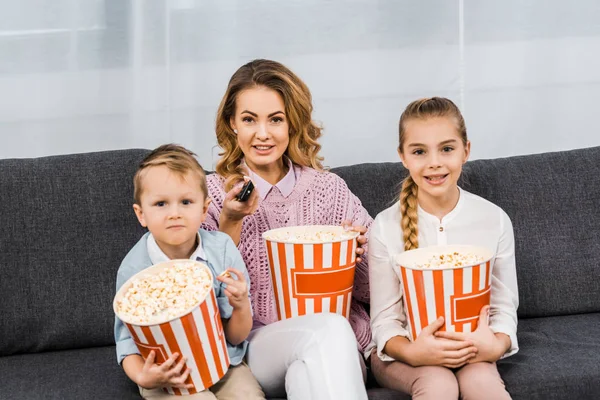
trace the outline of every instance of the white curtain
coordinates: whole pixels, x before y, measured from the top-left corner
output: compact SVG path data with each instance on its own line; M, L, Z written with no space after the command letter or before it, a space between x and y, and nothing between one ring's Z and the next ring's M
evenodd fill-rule
M569 2L562 0L355 0L351 1L293 0L0 0L0 158L28 157L127 148L152 148L167 142L177 142L195 150L205 168L212 169L218 156L213 128L216 109L232 73L242 64L255 58L270 58L283 62L307 82L313 93L316 119L326 128L322 142L326 165L335 166L365 162L396 161L397 121L407 102L423 96L439 95L451 98L464 110L474 158L491 158L600 145L596 108L600 105L600 3L595 0Z

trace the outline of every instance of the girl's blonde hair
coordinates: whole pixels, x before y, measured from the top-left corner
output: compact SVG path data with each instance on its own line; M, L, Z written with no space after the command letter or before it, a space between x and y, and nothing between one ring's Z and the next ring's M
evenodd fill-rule
M464 145L467 146L467 134L464 119L458 107L449 99L440 97L433 97L416 100L410 103L400 117L399 126L399 150L402 155L406 137L406 124L411 120L424 120L432 118L449 118L453 119L456 125L457 132ZM405 250L409 250L418 248L418 222L417 205L418 187L410 175L403 181L400 196L401 222Z
M322 170L322 158L318 154L322 146L318 143L322 128L312 121L312 113L313 109L311 93L305 83L284 65L271 60L257 59L242 66L235 72L229 82L227 89L218 109L216 121L216 134L218 143L222 150L221 157L216 166L216 172L225 179L225 191L230 190L237 181L241 180L246 173L241 165L244 155L238 144L237 137L232 128L230 123L235 115L237 98L242 91L257 87L264 87L274 90L282 97L285 107L285 113L290 127L289 136L289 144L285 154L294 164Z
M141 198L143 191L143 177L148 169L152 167L165 166L171 171L182 177L191 172L197 175L200 188L206 198L208 194L205 171L196 159L196 154L189 150L179 145L173 144L165 144L155 149L142 160L134 176L134 203L141 206Z

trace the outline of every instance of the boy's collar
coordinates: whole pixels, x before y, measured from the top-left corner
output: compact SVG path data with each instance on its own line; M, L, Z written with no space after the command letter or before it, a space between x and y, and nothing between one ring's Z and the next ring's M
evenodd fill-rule
M151 261L153 265L158 263L165 262L170 260L168 256L162 251L156 242L152 234L150 233L147 240L147 247L149 256ZM197 233L198 241L198 245L190 257L190 260L207 261L205 252L203 248L202 243L201 237L199 233Z

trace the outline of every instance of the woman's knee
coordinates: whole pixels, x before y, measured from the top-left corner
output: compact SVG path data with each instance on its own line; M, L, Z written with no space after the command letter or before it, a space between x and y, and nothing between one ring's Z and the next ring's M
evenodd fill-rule
M338 314L328 313L323 313L319 314L315 314L317 329L321 337L339 341L348 342L352 343L355 348L356 346L356 339L349 321L344 317Z

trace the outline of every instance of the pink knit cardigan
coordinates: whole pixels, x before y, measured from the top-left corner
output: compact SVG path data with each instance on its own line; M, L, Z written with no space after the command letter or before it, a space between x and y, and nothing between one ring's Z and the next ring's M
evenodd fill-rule
M280 193L277 187L273 187L264 200L260 201L257 211L252 215L244 217L240 242L238 247L246 264L251 282L250 295L253 307L254 319L263 324L268 324L278 320L265 245L261 235L267 230L287 226L310 225L339 225L345 220L351 220L353 225L363 226L370 228L373 220L356 196L352 194L343 179L332 173L320 172L310 168L297 168L298 177L293 192L286 198ZM367 247L363 246L365 250L361 263L357 264L350 317L350 322L356 335L361 353L371 340L371 334L369 316L361 303L369 303L369 291L367 255ZM212 199L206 220L201 227L207 230L219 230L219 219L225 195L223 178L216 174L210 174L207 178L209 194Z

